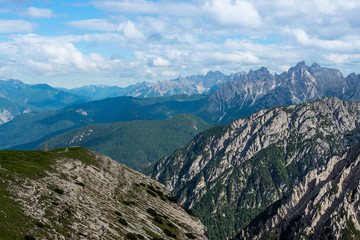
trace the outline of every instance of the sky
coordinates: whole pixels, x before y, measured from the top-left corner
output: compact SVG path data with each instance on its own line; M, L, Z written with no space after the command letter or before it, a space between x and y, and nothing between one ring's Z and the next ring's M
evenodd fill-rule
M310 66L314 61L322 66L340 69L346 75L352 72L360 73L360 1L356 0L186 0L88 0L71 1L65 0L0 0L0 79L18 79L27 83L46 83L52 86L71 88L87 85L112 85L125 86L144 81L151 82L198 74L205 74L209 71L221 71L228 74L266 67L273 73L280 73L304 60Z

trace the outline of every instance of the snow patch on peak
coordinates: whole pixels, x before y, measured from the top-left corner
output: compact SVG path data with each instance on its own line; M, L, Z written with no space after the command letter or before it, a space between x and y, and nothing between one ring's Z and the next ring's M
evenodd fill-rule
M77 109L76 112L81 114L82 115L86 116L89 114L87 112L81 109Z
M1 110L0 111L0 124L3 124L13 119L14 117L7 109L3 109Z

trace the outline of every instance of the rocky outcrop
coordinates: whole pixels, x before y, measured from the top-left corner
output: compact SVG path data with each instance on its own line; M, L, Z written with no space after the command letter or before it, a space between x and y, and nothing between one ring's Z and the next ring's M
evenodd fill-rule
M359 207L360 201L360 144L358 143L351 148L343 157L332 157L326 165L307 174L299 185L294 188L290 196L269 207L268 209L254 219L235 239L340 239L359 239L360 235Z
M262 110L246 118L236 120L229 124L213 128L200 134L186 147L175 152L172 156L163 158L147 171L150 175L170 188L173 194L183 203L194 210L208 228L210 237L221 239L233 236L253 218L267 207L284 196L304 176L310 171L325 164L333 155L341 156L345 151L347 146L351 146L360 137L360 103L345 102L335 98L327 98L303 104Z
M104 156L83 148L76 147L72 148L52 150L48 152L30 151L0 151L0 179L1 201L0 210L2 218L0 225L1 236L7 239L58 239L174 239L207 239L205 226L196 218L188 214L171 196L166 187L137 172L130 169Z

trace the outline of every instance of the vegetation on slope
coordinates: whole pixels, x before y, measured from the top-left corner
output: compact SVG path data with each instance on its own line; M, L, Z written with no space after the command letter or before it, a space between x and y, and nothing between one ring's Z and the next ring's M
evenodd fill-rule
M233 236L268 206L286 195L291 188L295 185L311 170L324 165L331 156L344 154L347 146L351 146L359 137L358 119L360 115L359 104L341 101L334 98L329 98L301 105L275 108L261 111L247 118L237 120L232 123L222 126L218 126L201 133L185 148L177 150L172 156L164 158L145 171L151 176L170 187L173 194L199 217L208 228L210 238L219 239L225 239Z
M195 135L212 126L200 118L190 115L180 114L165 120L157 120L149 121L141 120L128 122L124 122L101 124L94 124L79 128L51 138L48 142L49 148L58 148L72 146L82 146L108 156L134 169L143 169L153 162L166 155L170 155L178 148L182 147L190 141ZM36 148L39 149L44 149L44 142Z
M81 104L73 105L69 107L52 112L21 114L5 124L0 125L0 149L11 149L32 150L39 144L52 137L76 128L97 123L105 123L120 122L138 120L162 120L181 113L192 114L196 114L204 109L207 97L200 95L195 96L176 96L160 98L152 98L144 99L129 97L123 97L113 98Z

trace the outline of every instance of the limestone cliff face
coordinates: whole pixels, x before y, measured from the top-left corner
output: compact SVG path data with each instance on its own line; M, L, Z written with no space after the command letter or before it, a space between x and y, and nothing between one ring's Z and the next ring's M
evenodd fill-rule
M124 166L107 157L83 148L56 149L49 152L29 151L0 151L0 188L2 192L0 210L2 218L8 221L0 221L0 234L7 239L22 239L26 236L30 239L159 239L173 239L176 235L178 239L194 238L199 239L207 239L205 227L198 219L190 215L171 197L169 190L164 186L139 173ZM10 207L15 209L9 213Z
M213 128L200 134L186 147L177 151L171 156L162 159L148 170L152 177L168 186L176 197L187 206L193 209L208 228L210 237L222 239L234 235L254 217L271 204L280 199L304 176L311 170L323 165L334 155L342 155L348 146L352 145L359 137L360 115L360 103L345 102L335 98L327 98L305 104L261 110L247 118L239 119L229 124Z
M294 188L290 196L274 204L252 221L250 225L237 235L236 239L345 239L359 239L360 235L359 207L360 201L360 145L359 143L354 146L342 157L334 157L324 166L308 173L299 185Z
M327 97L338 97L339 99L351 101L359 101L360 77L354 73L345 78L339 70L322 67L315 63L308 67L304 62L299 62L296 66L292 67L287 71L280 74L271 75L265 67L246 73L238 73L231 75L230 81L226 82L217 90L209 96L208 112L214 122L223 123L227 123L237 118L247 116L261 109L283 105L298 104Z

